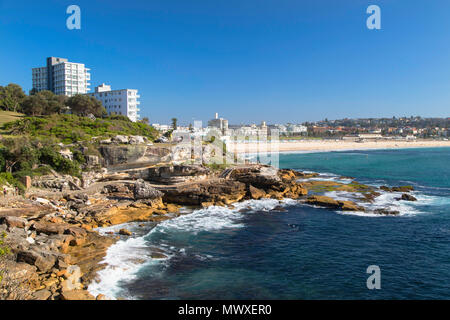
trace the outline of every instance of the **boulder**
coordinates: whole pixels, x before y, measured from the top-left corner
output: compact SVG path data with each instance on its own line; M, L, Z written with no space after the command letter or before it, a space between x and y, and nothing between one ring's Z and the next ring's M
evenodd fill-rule
M69 291L65 291L61 292L61 299L64 300L95 300L95 297L93 296L88 292L84 290L73 290Z
M46 272L50 270L55 264L57 259L55 255L49 252L42 251L38 251L38 249L34 248L33 249L20 251L17 254L17 262L24 262L35 266L42 272Z
M182 184L172 188L165 189L163 199L165 202L174 203L180 205L192 205L199 206L203 203L211 203L215 204L220 202L226 204L230 204L239 201L244 198L247 192L245 184L234 180L216 179L210 179L212 180Z
M52 294L49 290L45 289L41 289L43 290L39 290L33 293L33 298L37 300L47 300Z
M412 201L418 201L416 200L418 199L413 196L405 193L399 198L397 198L397 200Z
M394 192L405 192L414 191L414 187L412 186L400 186L398 187L394 187L390 189Z
M135 183L135 185L133 195L134 195L134 199L138 200L139 199L152 199L161 198L163 194L159 191L152 187L149 183L143 181L139 181Z
M120 135L118 135L116 136L111 139L112 141L113 142L121 144L128 144L129 142L129 138L126 136Z
M307 198L305 202L309 204L338 210L349 211L365 211L364 207L358 205L352 201L348 201L336 200L330 197L324 196L315 195Z
M76 290L82 289L84 287L83 286L80 281L81 277L81 270L79 266L75 265L70 265L66 270L64 276L66 279L61 284L62 292Z
M272 188L277 185L280 185L282 181L278 174L278 169L274 167L270 166L260 165L251 165L247 166L232 168L227 174L227 178L231 179L265 190L268 188Z
M3 218L3 223L5 223L8 227L25 228L26 224L27 224L27 220L23 218L12 216L7 216Z
M260 199L264 197L265 197L266 193L262 190L254 187L251 185L249 185L248 192L251 199Z
M383 209L378 209L374 210L375 215L376 214L385 215L397 215L401 212L395 210Z
M119 232L120 236L121 235L131 236L132 234L132 232L126 229L120 229Z
M144 144L146 142L146 138L142 136L130 136L129 139L129 143L132 144Z
M50 235L51 234L63 234L66 228L66 225L62 224L52 223L46 222L40 221L42 222L34 222L33 227L38 233L42 233Z

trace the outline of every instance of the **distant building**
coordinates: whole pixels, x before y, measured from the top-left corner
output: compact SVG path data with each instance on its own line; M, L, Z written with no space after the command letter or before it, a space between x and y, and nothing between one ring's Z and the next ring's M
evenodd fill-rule
M361 133L363 134L358 134L358 138L363 139L381 139L384 137L380 134L366 133Z
M131 121L136 122L139 118L139 113L140 109L138 108L140 95L138 95L138 90L134 89L129 89L111 90L111 86L104 84L96 87L94 93L89 93L88 95L92 96L101 101L106 110L109 114L114 114L127 116Z
M171 125L166 125L157 123L154 123L150 125L156 129L156 130L161 131L165 131L163 132L170 130L172 128Z
M289 134L295 135L305 133L307 132L307 127L302 125L290 124L288 124L286 129Z
M58 95L62 95L71 96L77 94L86 94L89 90L90 73L88 71L91 69L86 68L84 64L69 62L66 58L48 57L47 60L47 65L43 67L32 68L32 87L37 91L49 90Z
M218 117L218 113L215 113L215 118L211 120L208 121L208 127L215 128L219 129L221 131L222 135L227 135L228 133L228 120L221 118Z

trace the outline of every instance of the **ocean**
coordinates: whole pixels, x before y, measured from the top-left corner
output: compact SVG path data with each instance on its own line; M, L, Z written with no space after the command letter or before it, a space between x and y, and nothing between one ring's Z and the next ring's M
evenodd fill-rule
M398 194L382 193L370 207L389 208L400 212L399 216L383 216L360 213L339 212L305 205L289 199L282 201L281 205L285 210L272 210L281 204L276 200L252 200L236 204L234 209L215 207L198 210L157 225L149 223L140 227L136 224L125 225L137 234L132 238L120 240L109 249L104 261L109 265L98 273L98 280L89 285L89 291L94 294L101 293L114 298L141 299L450 299L450 148L326 152L318 153L292 153L280 155L280 167L321 173L316 179L346 181L342 176L355 177L359 182L375 186L413 185L417 202L397 201ZM368 290L366 283L368 277L367 268L372 265L379 266L381 289ZM167 259L151 259L151 252L162 252ZM98 230L102 232L121 229L122 225ZM341 193L328 194L345 199L352 195Z

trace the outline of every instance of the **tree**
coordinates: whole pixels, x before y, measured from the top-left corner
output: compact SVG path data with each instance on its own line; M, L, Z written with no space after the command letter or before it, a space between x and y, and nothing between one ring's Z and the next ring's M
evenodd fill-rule
M55 95L53 92L46 90L37 93L33 95L27 96L22 105L21 111L26 114L31 116L42 115L48 115L57 113L59 114L63 112L66 107L65 104L66 98L65 96Z
M27 115L32 116L41 115L43 112L46 105L46 102L41 95L35 94L37 95L28 96L23 102L21 111Z
M12 111L17 112L20 107L21 103L23 102L26 97L26 95L20 86L16 84L11 83L4 87L0 86L0 108L7 111Z
M175 130L177 129L177 118L173 118L171 119L172 123L172 127L174 131Z
M144 117L144 118L140 120L140 122L145 124L149 124L149 118L148 117Z
M93 97L85 95L78 94L71 97L67 100L67 105L75 115L86 116L92 114L97 117L101 117L106 115L106 109L102 106L102 102Z

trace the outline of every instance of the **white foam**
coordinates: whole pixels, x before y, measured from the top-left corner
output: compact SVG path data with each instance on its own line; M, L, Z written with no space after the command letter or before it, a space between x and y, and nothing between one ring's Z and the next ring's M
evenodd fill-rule
M212 231L234 228L241 228L245 225L241 221L246 214L238 211L242 209L248 209L252 211L269 211L278 206L288 206L297 204L296 200L288 199L280 201L272 199L265 199L261 200L251 200L235 203L231 208L225 207L213 206L203 209L196 210L191 213L161 222L147 234L143 236L119 241L108 248L107 253L102 262L108 265L97 273L99 282L95 281L89 285L88 290L93 295L103 294L112 298L124 297L130 299L135 298L123 291L121 284L134 280L138 271L143 267L152 264L158 264L169 260L177 254L186 255L186 248L178 248L170 246L163 242L158 243L158 247L169 258L165 259L152 259L149 248L152 244L148 239L149 235L159 233L171 233L175 231L179 231L196 234L202 231ZM132 228L133 224L128 223L120 225L97 229L101 235L108 232L115 232L125 227ZM207 256L202 256L198 259L212 258Z
M104 294L108 297L114 298L123 297L132 298L125 291L124 293L119 285L121 281L126 282L135 279L135 275L144 261L148 263L152 260L148 255L148 247L143 237L138 237L125 240L120 240L110 247L108 248L106 256L102 262L107 264L106 268L100 270L97 274L99 281L94 281L89 285L88 290L92 295Z
M361 197L361 194L355 192L335 191L327 192L323 194L326 196L331 197L338 200L348 200L353 201L359 205L366 207L368 212L354 212L346 211L345 214L350 214L368 216L384 216L377 214L370 212L379 209L386 209L392 211L398 211L400 216L413 215L423 213L422 211L418 210L417 205L421 203L421 198L419 197L417 202L414 202L402 200L396 200L401 197L402 193L396 192L384 192L380 190L381 195L374 199L373 203L367 202L357 199ZM414 196L418 196L415 193ZM338 213L342 213L341 211Z

